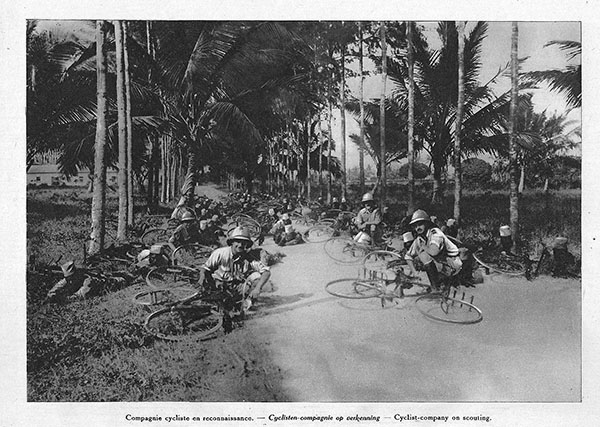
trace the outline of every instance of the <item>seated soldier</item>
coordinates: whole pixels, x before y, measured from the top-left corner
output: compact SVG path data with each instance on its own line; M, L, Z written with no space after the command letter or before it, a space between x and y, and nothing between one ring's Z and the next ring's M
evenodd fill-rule
M170 264L170 259L166 253L164 244L156 244L151 246L151 248L142 250L137 256L137 261L133 264L132 273L136 275L144 275L152 268L162 266L166 266Z
M461 271L462 265L458 247L438 228L431 222L428 214L422 210L418 210L413 213L410 225L412 226L417 236L407 252L405 258L409 267L411 275L417 275L416 269L413 261L418 258L423 264L433 290L439 290L445 277L455 276Z
M340 209L340 203L337 197L333 197L330 207L332 209Z
M283 228L280 228L278 233L274 235L274 242L280 246L293 245L297 244L302 242L302 236L294 230L292 223L287 214L283 214L285 218L282 217L282 223Z
M283 215L274 222L269 232L269 234L273 235L274 241L276 237L277 236L284 231L285 226L284 221L289 220L289 214L285 213Z
M199 285L228 290L243 298L242 305L242 310L246 311L252 306L253 302L259 295L262 287L270 277L270 268L260 261L250 257L249 251L253 243L248 230L243 227L236 227L227 240L228 246L214 250L200 270Z
M376 206L376 203L372 194L368 192L363 195L362 200L363 207L354 219L355 224L359 230L359 233L354 236L354 240L359 243L366 244L373 244L378 237L379 228L382 222L382 215L380 211Z
M190 212L186 212L181 219L182 223L175 229L169 241L169 243L173 250L180 246L198 242L200 238L200 234L195 216Z
M185 193L180 199L177 205L173 211L170 218L172 219L181 220L186 212L194 214L194 211L192 207L194 205L194 201L189 198Z

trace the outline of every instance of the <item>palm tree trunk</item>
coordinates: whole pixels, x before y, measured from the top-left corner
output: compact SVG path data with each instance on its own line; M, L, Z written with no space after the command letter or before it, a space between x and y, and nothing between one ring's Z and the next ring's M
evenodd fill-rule
M412 213L415 209L415 193L414 170L414 126L415 122L414 111L414 69L413 46L413 24L411 20L406 22L407 33L408 53L407 51L408 69L408 149L407 153L408 161L408 211Z
M123 51L123 34L121 21L113 21L115 32L116 72L116 95L117 100L119 148L118 165L118 197L119 199L117 237L118 241L122 242L126 241L127 237L126 233L127 229L127 203L128 203L127 190L127 129L125 116L126 112L125 99L126 95L125 90L124 62Z
M88 254L93 255L103 251L105 230L106 186L106 175L105 148L107 137L106 119L108 112L106 80L107 74L106 31L106 22L100 20L96 22L96 53L97 97L97 119L95 141L94 186L94 190L92 198L91 213L92 230L91 233Z
M310 121L306 120L305 122L306 130L306 165L307 171L306 182L307 196L307 200L311 200L311 193L310 170L310 151L311 146L310 141L311 141L310 134Z
M327 168L328 172L327 195L327 202L331 204L332 194L332 182L331 163L332 141L332 105L331 100L328 99L328 107L329 111L328 118L328 151Z
M458 92L457 107L455 123L454 160L454 219L460 224L461 209L460 208L462 191L461 172L461 133L463 116L464 104L464 30L465 24L462 20L457 23L458 47Z
M519 232L518 227L519 223L518 198L518 170L516 140L517 103L518 95L518 24L514 20L512 24L511 51L511 81L512 85L511 90L510 115L509 127L510 139L509 151L510 173L510 224L512 232L513 244L516 248L519 237Z
M130 229L134 226L134 206L133 173L133 153L132 146L133 144L131 106L131 89L129 73L129 59L127 39L128 35L127 27L127 23L123 21L123 52L126 98L125 96L127 135L127 196L128 200L127 207L127 223Z
M363 39L362 24L359 20L358 24L359 36L359 64L360 86L359 94L360 116L360 124L359 122L360 129L359 152L359 178L360 194L364 193L365 180L364 163L364 136L365 132L364 123L365 114L364 107L364 75L363 52Z
M318 180L319 190L319 194L322 198L323 194L323 184L322 180L323 166L322 155L323 157L323 147L324 139L322 122L321 117L321 113L320 111L318 116L319 124L319 176ZM330 203L330 201L327 202Z
M520 176L518 188L518 193L519 195L523 194L525 182L525 164L521 164L520 171Z
M385 204L386 194L386 171L387 167L386 160L385 122L385 103L386 91L387 69L387 54L386 31L386 25L382 20L380 27L380 38L382 53L382 82L380 104L380 152L381 174L380 204L382 209Z
M340 99L341 131L341 141L342 145L341 149L342 169L342 197L346 197L347 191L346 159L346 140L345 135L346 131L345 112L345 52L346 46L344 45L341 50L341 78Z
M436 150L432 151L433 175L433 185L431 203L433 204L437 204L441 203L443 187L442 178L444 163L443 157L441 159L437 153L436 155L435 151Z

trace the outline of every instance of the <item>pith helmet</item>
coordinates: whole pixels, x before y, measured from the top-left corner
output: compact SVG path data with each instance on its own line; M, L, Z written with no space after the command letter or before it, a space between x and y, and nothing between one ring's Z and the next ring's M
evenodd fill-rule
M61 268L63 272L63 276L66 278L72 276L75 272L76 268L75 267L74 261L69 261L61 266Z
M418 222L424 221L429 222L431 222L430 217L424 210L419 209L414 212L411 218L410 225L412 225Z
M227 239L227 244L230 245L233 241L237 240L249 242L251 245L253 242L251 238L249 230L245 227L239 226L234 229L231 233L231 234Z
M374 201L372 193L368 192L362 196L362 198L361 202L370 202Z
M182 222L193 221L195 220L195 218L194 214L188 211L189 212L185 212L182 217Z

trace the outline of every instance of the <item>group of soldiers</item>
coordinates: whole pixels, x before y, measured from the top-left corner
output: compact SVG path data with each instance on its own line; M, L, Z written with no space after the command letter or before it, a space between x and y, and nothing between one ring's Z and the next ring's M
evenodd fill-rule
M171 264L169 255L179 246L191 243L197 243L213 247L213 251L200 269L201 274L198 286L228 286L237 289L244 298L244 307L249 308L270 276L270 268L251 249L255 243L246 227L237 227L227 235L221 226L227 222L226 206L206 198L189 200L185 196L176 207L171 217L180 221L168 241L141 251L132 267L131 276L140 275L152 268ZM417 269L425 271L432 288L438 288L443 280L470 269L463 265L467 259L464 248L457 239L458 225L452 217L441 226L435 217L429 215L424 210L418 209L400 221L404 253L409 275L417 276ZM335 197L329 207L320 200L316 200L312 207L296 206L288 199L282 200L282 210L269 209L267 221L273 221L269 231L275 243L281 246L302 243L302 236L293 227L290 213L299 210L306 215L306 209L339 209L349 206L344 198L340 204ZM48 301L84 299L103 292L106 288L98 279L80 271L71 260L62 266L63 278L48 293ZM361 197L360 209L351 221L355 231L352 238L359 244L376 245L381 242L384 217L372 193L366 193ZM243 196L240 202L246 205L252 203L252 196ZM122 286L127 283L126 276L119 279L118 283L110 288ZM506 230L500 229L500 233L504 243ZM265 239L262 235L259 244Z

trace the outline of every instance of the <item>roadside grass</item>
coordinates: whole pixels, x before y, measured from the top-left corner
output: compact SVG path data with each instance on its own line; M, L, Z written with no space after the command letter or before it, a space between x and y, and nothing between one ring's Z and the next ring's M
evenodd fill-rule
M44 275L27 275L27 357L28 401L288 401L282 385L283 375L271 361L266 338L257 334L250 324L246 324L225 335L204 341L162 342L146 332L142 326L147 311L132 302L132 296L146 286L139 282L121 290L85 301L61 305L53 304L41 305L42 299L60 276ZM38 263L48 263L63 254L62 262L72 259L79 264L83 261L83 243L89 232L89 195L68 190L28 191L27 220L28 249ZM556 235L564 235L570 238L569 250L579 257L581 253L581 192L565 192L547 196L527 192L521 199L521 233L529 251L539 250L541 243L550 244ZM494 238L500 225L508 223L508 195L496 192L469 192L464 195L462 238L479 241ZM419 199L420 206L443 220L452 216L452 196L448 197L443 207L430 206L424 192ZM117 210L115 197L108 199L109 210ZM400 213L406 206L397 202L391 207Z

